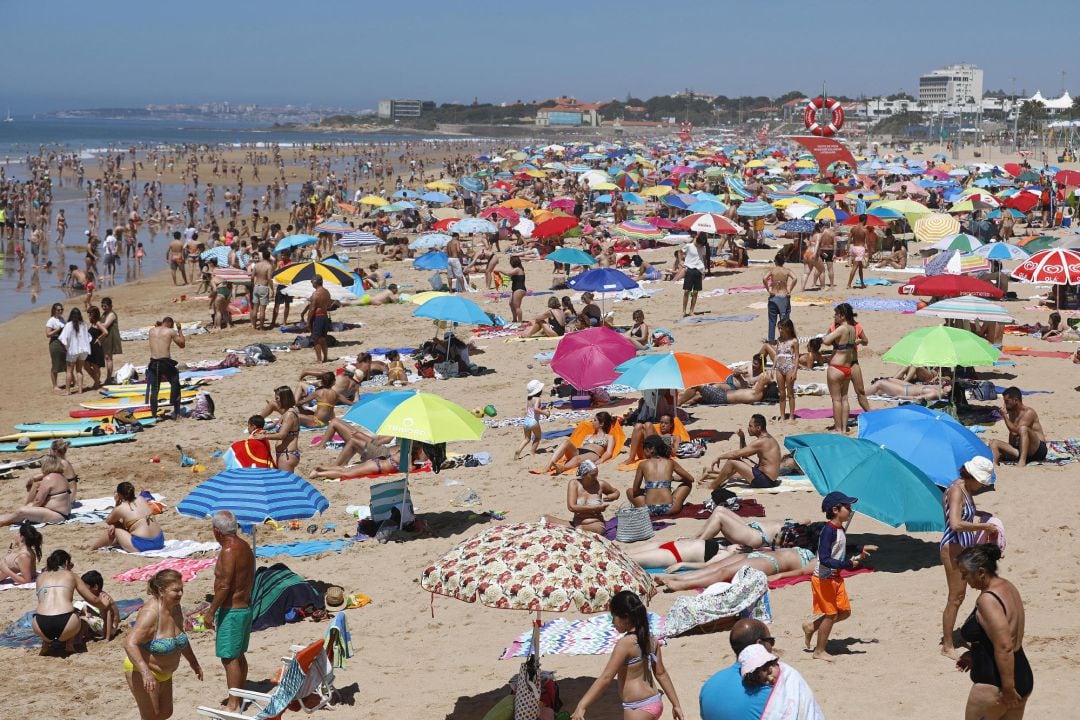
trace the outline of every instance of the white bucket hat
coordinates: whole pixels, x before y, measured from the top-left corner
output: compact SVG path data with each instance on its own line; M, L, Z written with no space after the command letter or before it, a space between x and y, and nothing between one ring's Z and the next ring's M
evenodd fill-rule
M527 382L527 396L531 397L540 394L544 388L544 383L536 378Z
M991 460L982 456L977 456L964 463L963 467L976 481L985 486L990 486L994 484L995 478L994 467Z
M779 659L759 644L754 644L748 646L741 651L738 656L738 661L740 664L740 673L744 678L768 663Z

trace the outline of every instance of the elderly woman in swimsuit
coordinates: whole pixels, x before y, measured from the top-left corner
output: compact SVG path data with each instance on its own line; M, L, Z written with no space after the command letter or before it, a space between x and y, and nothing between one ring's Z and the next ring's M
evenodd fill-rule
M847 425L850 412L848 394L850 389L857 333L853 310L848 302L837 305L834 312L835 328L822 338L823 344L833 346L833 353L827 369L827 382L832 401L834 424L832 431L845 434L848 430Z
M301 423L299 412L296 407L295 397L291 388L287 386L280 386L275 389L275 398L262 413L264 417L275 411L279 412L281 416L279 426L277 431L264 434L265 440L279 441L275 450L278 468L291 472L296 468L300 461L299 438Z
M660 435L653 435L646 438L643 444L646 459L638 464L632 488L627 491L627 499L637 507L647 506L651 517L673 516L678 515L693 486L693 476L676 461L671 458L671 447ZM676 475L680 481L679 487L673 490L671 485Z
M199 680L203 680L203 673L184 628L184 618L180 603L184 591L182 575L175 570L168 569L157 572L148 582L149 599L139 611L135 625L124 644L126 655L123 666L128 685L136 702L141 720L163 720L171 716L173 709L173 696L172 679L183 656Z
M68 481L63 474L63 463L59 458L49 455L42 460L42 479L28 490L24 505L12 512L0 515L0 526L15 524L27 520L37 523L59 523L70 519L72 506L71 489Z
M30 521L25 521L19 525L19 532L17 540L9 545L9 550L0 560L0 582L11 580L12 585L20 585L33 582L37 574L37 563L42 557L41 548L43 537Z
M709 586L717 582L729 582L742 567L749 566L762 572L772 579L780 579L810 575L818 565L814 551L804 548L785 548L773 550L758 550L747 553L736 553L726 557L716 552L711 559L700 563L683 558L668 567L666 574L655 576L656 582L673 591ZM675 574L679 569L696 568L693 572ZM693 541L707 544L714 541Z
M78 592L85 600L101 611L105 611L105 603L72 571L73 565L70 554L63 550L59 549L52 552L46 562L46 569L38 575L36 586L37 608L32 620L33 631L43 640L41 655L47 655L54 649L62 649L65 653L74 651L73 642L83 631L83 623L73 605L74 594Z
M601 463L611 458L618 450L615 446L614 437L610 431L614 424L612 416L607 411L600 411L595 416L592 422L594 432L581 441L580 447L575 448L568 437L554 454L545 471L558 474L568 469L576 467L585 460L590 460L596 463Z
M576 476L567 483L566 507L572 514L572 520L568 522L548 515L543 516L542 520L550 524L568 525L584 531L603 534L605 530L604 512L611 502L618 500L620 494L618 490L608 483L599 479L597 466L592 460L584 460L577 468Z
M51 444L49 454L59 459L62 465L62 474L67 479L71 492L71 497L73 504L77 499L77 485L79 481L78 475L70 461L66 457L66 453L71 444L68 440L60 439L54 439ZM39 482L44 476L44 472L38 472L28 477L25 490L30 491L34 483Z
M118 484L114 496L115 506L105 521L108 526L107 530L95 544L93 549L116 547L132 553L163 549L165 540L163 530L156 520L154 512L146 499L136 494L133 484L125 481Z

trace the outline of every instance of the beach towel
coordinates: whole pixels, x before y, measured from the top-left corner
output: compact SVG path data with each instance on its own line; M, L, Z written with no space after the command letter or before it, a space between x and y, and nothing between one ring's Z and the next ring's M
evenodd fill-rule
M892 284L892 281L884 278L865 278L865 286L888 286Z
M1043 462L1047 464L1063 465L1080 458L1080 440L1074 439L1069 439L1065 440L1047 440L1047 456Z
M160 549L131 553L118 548L113 548L113 550L122 554L161 558L186 558L194 554L202 552L218 552L221 548L217 542L201 542L190 540L167 539L164 543L164 547Z
M339 540L317 540L271 545L256 545L255 557L264 558L286 555L292 557L300 557L314 555L329 552L340 552L352 544L352 540L337 539Z
M574 620L559 617L544 623L540 629L540 655L608 655L623 635L615 629L607 612L591 618ZM527 657L531 654L532 634L530 629L518 635L499 657L504 660L520 657ZM666 635L665 617L652 612L647 612L651 636L660 639Z
M1035 350L1031 348L1016 346L1002 346L1002 353L1014 356L1023 356L1064 359L1073 358L1073 353L1066 351L1047 351Z
M325 482L343 482L351 480L384 478L402 474L396 467L390 471L371 475L352 477L345 477L329 479L324 479ZM410 474L418 474L432 472L432 463L426 462L421 465L414 465L410 470Z
M731 486L729 489L740 497L744 497L761 494L775 494L788 492L809 491L814 491L813 485L806 475L779 476L780 485L772 488L754 488L746 486Z
M855 297L844 299L855 311L873 311L913 312L917 309L918 301L912 300L865 297Z
M570 410L568 411L560 411L552 413L544 422L551 423L558 421L578 421L592 417L592 413L585 410ZM526 420L524 415L519 417L512 417L497 419L487 419L481 420L490 429L496 429L506 427L520 427L524 425Z
M35 589L36 585L36 581L23 584L15 584L8 579L0 582L0 591L15 589Z
M338 612L330 624L326 632L324 642L328 657L334 668L341 669L346 668L346 661L354 656L354 650L345 612Z
M541 434L542 439L549 440L564 437L569 437L573 432L573 428L563 428L554 430L546 431Z
M222 456L226 469L247 468L277 468L275 455L268 441L262 438L249 438L232 443Z
M782 662L779 674L769 694L761 720L825 720L825 716L817 702L810 687L798 672Z
M582 442L594 432L592 420L583 420L575 428L569 439L572 446L578 448ZM606 462L610 462L616 459L621 453L626 441L626 437L620 420L616 420L610 432L614 439L614 451L612 455ZM546 474L544 467L534 470L530 470L530 474ZM576 474L576 468L571 468L564 471L563 474Z
M666 630L668 637L675 637L715 621L740 617L750 617L766 623L772 623L771 607L768 598L768 582L765 574L749 566L744 566L734 576L731 584L717 584L725 587L717 592L708 591L694 596L681 596L675 601L666 617Z
M32 625L32 618L36 611L28 611L17 620L10 624L0 635L0 647L15 649L33 649L41 647L41 640L34 631ZM144 603L143 599L123 599L116 601L119 617L122 621L141 608Z
M114 576L112 578L122 582L143 582L148 580L159 571L167 569L175 570L180 573L184 582L190 582L203 570L215 566L217 558L169 558L154 564L132 569Z
M1021 395L1026 396L1036 394L1053 394L1055 391L1039 390L1021 390ZM1002 394L1007 389L1003 386L995 386L995 390L998 394Z
M752 321L758 317L757 314L751 313L739 314L727 316L692 316L684 317L677 321L679 324L701 324L719 322L747 322Z
M252 627L253 631L280 626L285 623L285 615L290 609L311 605L318 609L324 609L324 601L307 580L295 573L281 562L276 564L257 568L253 585L250 604L253 616Z
M777 589L810 581L812 575L802 575L800 576L783 578L779 579L770 579L768 584L770 589ZM868 567L860 567L852 570L844 569L840 571L840 577L847 578L856 575L873 572L875 569Z
M833 410L830 406L829 408L800 408L795 411L795 417L802 419L831 419L833 416ZM862 413L861 408L854 408L850 410L850 416L854 417Z

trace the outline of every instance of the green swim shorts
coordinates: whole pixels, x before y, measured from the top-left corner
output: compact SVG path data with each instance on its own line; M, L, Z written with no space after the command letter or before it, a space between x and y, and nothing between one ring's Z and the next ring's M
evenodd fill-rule
M215 643L215 653L218 658L225 659L234 659L245 653L248 648L252 622L252 611L250 607L243 608L219 608L216 614L215 621L217 628Z

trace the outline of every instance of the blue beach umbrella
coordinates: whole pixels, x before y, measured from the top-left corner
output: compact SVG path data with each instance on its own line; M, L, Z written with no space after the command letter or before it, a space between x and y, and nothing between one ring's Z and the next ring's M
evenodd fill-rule
M599 204L608 204L612 203L613 199L612 195L609 193L598 196L599 197L595 198L594 203Z
M426 202L441 203L451 202L452 198L448 195L444 193L436 191L429 191L420 196L420 199Z
M978 455L992 460L992 453L986 444L970 430L946 413L936 411L917 405L904 405L863 413L858 417L859 437L876 443L907 459L926 474L935 485L946 488L956 479L959 466Z
M570 279L567 284L573 289L581 291L604 292L611 292L640 287L638 283L622 272L611 268L596 268L584 272Z
M989 260L1003 261L1008 260L1026 260L1030 255L1027 251L1020 247L1004 242L994 242L977 247L973 252Z
M314 236L305 234L295 234L284 237L277 244L274 249L274 253L278 253L298 247L308 246L318 242L318 238Z
M940 490L920 468L890 450L870 440L823 433L787 437L784 444L811 481L816 490L823 496L835 490L859 499L854 510L894 527L905 526L911 532L942 532L944 527Z
M486 219L475 217L465 217L455 223L451 228L452 231L462 234L473 234L492 233L497 232L498 229L495 224Z
M448 267L448 255L444 252L432 251L424 254L414 259L413 268L424 270L446 270Z
M474 192L481 192L484 188L484 182L478 178L472 177L464 177L459 180L459 184L465 189Z
M231 250L230 246L224 245L219 245L201 253L200 259L205 260L212 260L216 263L218 267L228 267L228 256Z
M746 217L763 217L774 214L778 211L770 204L762 200L754 200L741 203L736 211L738 215Z
M700 199L686 207L686 210L691 213L715 213L719 214L723 213L727 210L727 206L718 200L706 198L707 199Z
M238 468L226 470L213 476L197 486L177 505L178 513L190 517L204 519L221 510L230 510L236 515L239 525L246 531L267 520L282 521L310 518L327 510L330 502L308 482L296 474L282 470L267 468Z
M546 256L546 260L572 265L587 266L596 264L597 260L590 254L579 249L561 247Z
M413 317L421 317L457 323L487 325L491 324L491 318L473 301L458 295L446 295L433 298L417 308L413 313Z
M444 247L453 239L448 235L440 233L430 233L419 237L409 244L409 249L431 250L431 249Z
M392 198L409 199L416 199L421 197L421 193L408 189L404 189L394 192L391 196Z
M615 370L622 373L615 382L640 390L653 389L683 389L700 385L725 382L733 372L721 363L709 357L692 353L670 352L663 354L649 354L638 356L616 366Z

